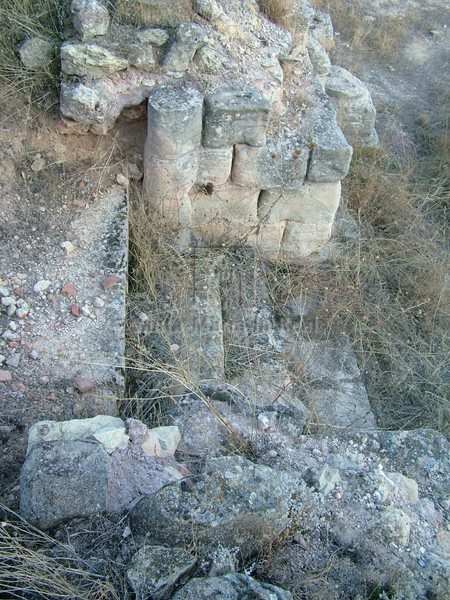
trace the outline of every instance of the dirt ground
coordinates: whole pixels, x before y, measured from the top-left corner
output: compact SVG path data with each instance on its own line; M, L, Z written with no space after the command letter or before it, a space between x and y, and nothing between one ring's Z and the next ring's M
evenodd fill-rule
M7 290L3 297L14 297L28 312L26 316L9 315L6 302L0 308L0 353L6 381L0 384L0 501L14 509L18 506L18 476L25 453L28 427L38 420L91 416L93 410L109 410L123 388L120 373L123 357L115 355L112 346L108 356L95 357L96 347L88 346L104 332L120 326L120 313L113 308L127 288L124 259L110 258L108 248L116 242L108 238L106 229L115 217L104 201L106 189L121 189L116 183L116 174L127 173L127 162L141 166L145 134L145 119L131 123L122 119L106 137L58 134L58 104L46 107L30 106L27 97L17 97L0 123L0 286ZM428 17L419 19L408 33L399 53L381 65L369 57L362 58L341 35L332 56L333 62L352 68L369 85L378 112L378 131L391 147L402 153L423 151L416 133L416 123L421 114L433 112L439 90L449 86L450 27L449 10L445 2L427 2ZM92 395L78 393L71 383L75 373L98 380L102 390L100 405L92 405ZM392 9L392 2L365 3L368 11ZM394 3L396 8L424 9L421 2ZM106 289L101 285L109 274L119 278L114 288ZM74 297L61 294L62 286L70 282L77 288ZM46 289L36 292L35 284L42 281L50 282ZM69 241L76 248L69 255L61 243ZM94 369L98 361L107 366L100 374ZM73 303L80 309L80 316L74 315Z

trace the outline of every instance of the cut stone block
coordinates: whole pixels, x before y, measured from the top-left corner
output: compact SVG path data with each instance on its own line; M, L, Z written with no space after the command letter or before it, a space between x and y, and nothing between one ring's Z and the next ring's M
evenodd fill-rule
M280 255L281 246L286 226L286 221L279 221L281 222L270 224L263 222L259 223L257 230L257 234L255 242L261 253L266 257L275 261Z
M337 182L344 178L348 173L353 152L352 147L349 145L337 123L335 111L330 109L330 107L324 107L314 124L311 139L311 151L307 175L307 180L313 182Z
M301 187L306 176L309 151L302 135L296 135L284 140L269 139L263 148L255 148L248 145L236 144L235 149L235 155L233 163L232 176L233 184L248 187L258 187L263 190L272 188L283 187L288 189Z
M209 148L201 147L200 152L199 166L196 184L201 186L205 186L209 184L218 185L224 185L230 176L233 156L233 148Z
M228 184L214 188L211 195L200 189L191 194L192 206L192 221L193 225L200 225L212 223L222 223L233 227L235 223L247 224L251 226L257 225L257 209L259 193L259 189L246 189Z
M98 45L93 43L79 43L65 42L61 48L61 69L63 73L70 75L86 76L94 78L100 78L105 76L127 68L129 65L129 61Z
M292 256L305 257L320 250L330 237L331 233L331 224L323 223L300 223L292 221L286 221L285 231L282 242L282 252Z
M101 36L107 34L109 27L110 19L108 10L102 3L97 0L72 0L71 7L71 12L73 16L73 24L76 30L80 35L83 41L89 40L96 36Z
M165 160L151 154L147 149L147 143L146 148L144 162L144 182L143 187L144 197L151 207L163 200L171 201L173 199L181 200L189 192L197 177L199 157L198 152L195 151L173 159Z
M239 86L223 86L205 97L205 123L203 135L203 146L215 148L230 146L239 143L247 144L258 147L264 146L266 139L266 131L271 105L268 99L261 93L248 86L243 85Z
M111 109L113 102L113 98L101 93L100 89L89 88L80 83L67 83L63 82L61 85L60 102L60 109L63 116L83 124L102 124Z
M150 93L148 103L148 133L146 145L146 156L153 155L166 159L183 155L199 149L201 139L203 98L196 88L186 83L171 82L157 87Z
M153 51L151 46L147 46L138 44L132 44L127 47L127 57L131 65L132 65L144 71L154 71L156 67L156 62Z
M283 220L296 221L302 223L323 223L330 227L333 223L340 201L341 191L341 183L325 183L321 184L307 183L295 190L264 190L260 196L258 206L258 218L266 223L276 223Z
M209 40L205 30L200 26L194 23L183 23L177 29L175 39L170 46L163 61L163 66L166 70L173 71L187 71L196 51L207 44Z

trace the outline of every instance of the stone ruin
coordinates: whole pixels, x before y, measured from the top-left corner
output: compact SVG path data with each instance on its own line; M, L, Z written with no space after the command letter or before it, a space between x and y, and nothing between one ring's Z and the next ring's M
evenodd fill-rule
M293 17L293 35L264 19L253 0L245 12L238 2L193 2L193 10L184 2L117 2L117 8L123 19L133 14L133 25L117 24L98 0L74 0L71 4L76 35L61 46L61 132L106 134L123 111L147 101L148 134L145 146L143 194L149 217L174 229L183 245L225 245L242 243L257 247L262 258L296 260L319 252L330 237L341 195L340 181L347 175L352 155L352 145L376 146L375 110L366 87L345 69L331 65L327 52L333 45L333 30L329 16L300 1ZM236 21L236 14L242 14L242 22Z

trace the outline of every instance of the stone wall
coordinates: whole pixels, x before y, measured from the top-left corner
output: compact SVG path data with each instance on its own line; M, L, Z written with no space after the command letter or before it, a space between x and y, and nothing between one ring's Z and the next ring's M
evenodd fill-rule
M170 5L154 1L120 1L112 15L99 0L73 0L71 7L76 35L61 46L61 133L107 133L125 108L137 105L148 99L148 133L143 157L144 167L143 197L149 217L178 231L183 244L216 245L243 243L258 247L263 257L294 261L320 251L330 236L340 198L340 182L349 170L353 145L375 146L378 140L374 129L375 111L366 87L345 69L331 65L327 51L333 47L333 29L330 17L299 0L292 35L270 22L259 12L257 2L172 0Z

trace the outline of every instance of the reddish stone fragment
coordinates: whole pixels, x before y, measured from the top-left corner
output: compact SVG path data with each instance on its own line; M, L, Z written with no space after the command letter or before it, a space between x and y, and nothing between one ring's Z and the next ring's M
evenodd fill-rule
M72 304L71 307L71 312L73 316L79 317L80 315L80 307L76 304Z
M96 382L92 379L83 377L80 375L76 375L72 381L72 384L75 389L82 393L85 393L92 390L96 388Z
M72 296L76 294L77 290L73 283L68 283L63 286L61 290L61 294L65 296Z
M102 285L103 289L107 290L111 288L117 284L120 280L120 278L115 275L112 275L107 277L102 281Z
M3 383L11 381L11 375L10 371L6 370L0 370L0 383Z

